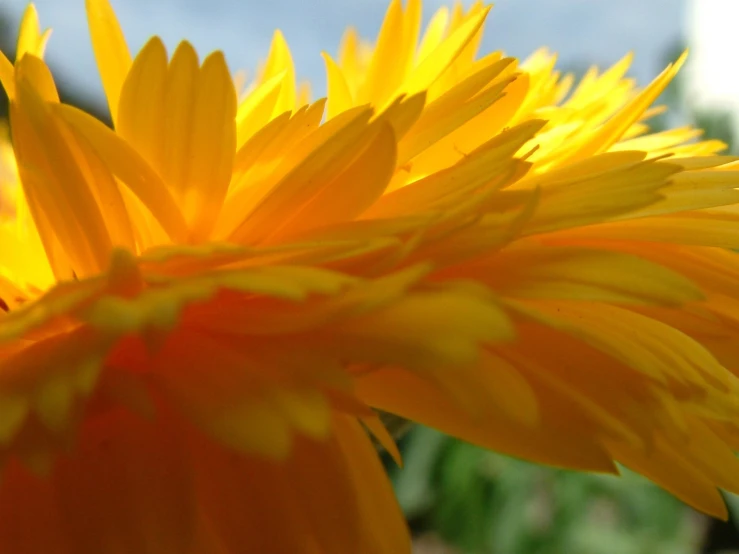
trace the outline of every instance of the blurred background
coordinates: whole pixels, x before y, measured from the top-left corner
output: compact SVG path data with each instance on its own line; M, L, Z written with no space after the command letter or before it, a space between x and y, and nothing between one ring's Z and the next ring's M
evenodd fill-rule
M480 450L418 426L400 440L406 466L401 470L386 461L416 540L416 554L700 554L739 553L739 534L733 518L727 523L710 520L685 506L650 483L624 470L622 478L578 474L541 467ZM631 75L645 85L687 46L692 50L689 65L658 101L669 106L671 115L653 122L655 128L691 122L705 129L707 137L724 139L732 150L739 129L735 114L739 112L739 77L733 57L739 49L739 34L734 30L739 12L738 0L499 0L489 18L482 51L501 50L522 58L543 45L559 53L560 68L580 75L591 65L608 66L629 51L637 53ZM355 25L366 38L377 34L388 0L112 0L132 50L137 51L152 34L159 34L171 48L185 36L201 52L224 49L232 70L253 70L266 55L273 30L281 27L292 49L299 77L311 80L315 98L325 91L321 49L335 54L345 25ZM47 57L65 100L108 118L86 28L83 0L36 0L43 27L54 27ZM0 0L0 49L12 58L18 22L27 0ZM439 0L424 1L426 19L443 3ZM739 503L728 497L733 513L739 515ZM5 100L0 93L0 120L6 112Z
M137 51L152 34L159 34L170 48L185 36L201 53L220 48L225 52L232 70L254 68L257 60L266 56L273 30L280 27L292 48L299 76L312 80L319 96L322 92L324 76L320 50L336 52L344 27L352 23L365 37L375 37L389 0L112 0L132 50ZM658 70L664 48L681 35L684 14L678 7L684 0L512 0L498 0L489 18L484 49L501 49L522 58L543 44L560 53L562 63L576 65L586 63L611 64L633 48L638 54L633 70L640 80L650 79ZM83 0L35 0L43 25L55 29L47 57L59 77L79 94L100 100L102 94L89 42ZM0 0L0 6L14 31L28 0ZM454 0L424 0L425 20L440 6Z

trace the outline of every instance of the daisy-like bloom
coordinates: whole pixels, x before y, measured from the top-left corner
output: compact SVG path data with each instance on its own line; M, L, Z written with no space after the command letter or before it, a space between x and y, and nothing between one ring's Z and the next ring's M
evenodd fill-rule
M0 551L38 553L408 553L409 538L369 434L398 456L373 407L421 421L482 445L539 462L584 470L616 472L614 460L627 464L708 513L726 513L716 487L739 491L739 464L732 455L739 403L730 350L719 349L736 338L732 309L732 255L716 248L732 245L731 207L739 177L712 142L683 145L691 130L644 137L645 111L676 71L673 66L642 92L623 78L626 62L601 75L591 72L571 95L543 52L520 68L502 54L474 57L487 8L436 14L418 47L421 2L393 3L374 50L349 35L338 63L328 57L329 99L307 104L307 88L296 86L289 49L277 33L266 64L241 96L220 52L201 60L186 41L169 56L159 38L152 38L133 59L107 0L87 0L90 32L115 129L60 101L42 56L46 38L31 7L23 20L15 65L0 56L0 79L11 100L11 132L20 187L0 227L4 247L0 259Z
M641 91L625 76L631 57L627 57L602 74L592 68L574 89L572 79L554 71L555 57L542 50L521 65L497 52L476 58L486 7L437 11L419 42L420 3L410 0L405 8L393 1L374 49L362 42L352 30L346 34L338 64L327 55L329 117L366 102L380 107L425 90L425 102L414 125L398 139L398 161L388 191L362 218L433 217L416 229L414 251L405 260L434 260L430 282L474 282L500 303L515 326L515 340L486 347L474 370L446 372L444 382L398 368L369 372L357 381L361 398L372 405L484 446L544 463L589 470L613 471L613 459L641 472L697 508L722 517L726 512L716 486L737 491L736 428L738 354L736 336L736 256L722 248L737 248L736 176L734 159L714 155L726 146L717 140L695 141L701 132L686 127L650 135L644 121L661 110L649 108L679 69L684 56ZM508 148L507 165L484 170L496 148ZM477 182L466 171L477 172Z

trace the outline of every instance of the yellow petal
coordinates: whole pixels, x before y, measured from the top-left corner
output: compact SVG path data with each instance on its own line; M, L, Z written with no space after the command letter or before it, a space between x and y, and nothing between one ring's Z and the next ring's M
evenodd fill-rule
M701 344L666 324L622 308L599 303L596 311L588 303L541 301L519 301L510 301L509 305L543 324L563 331L578 338L647 376L675 386L698 390L715 388L728 391L730 375Z
M107 0L86 0L86 6L88 22L94 52L98 68L103 84L113 122L118 125L118 108L122 88L132 64L132 59L119 23L112 8Z
M16 87L19 80L26 81L44 101L55 103L60 101L53 78L50 71L44 62L39 58L31 54L26 54L16 65Z
M105 224L113 246L124 247L135 253L136 247L132 225L123 197L113 176L103 161L99 158L92 145L88 143L86 137L75 128L70 126L63 126L63 133L68 137L67 144L94 197L97 204L103 214Z
M449 23L449 9L445 6L443 6L435 12L427 26L424 34L418 49L418 60L422 62L436 49L443 39Z
M363 138L362 143L356 144L354 150L355 159L348 163L333 180L324 173L324 182L313 193L309 200L301 206L295 208L293 214L284 214L278 219L279 223L273 226L271 241L279 241L281 236L295 235L302 231L353 219L374 203L383 194L395 167L395 139L391 126L382 124L376 126L374 132ZM304 177L308 182L310 177Z
M676 450L665 445L660 445L659 449L646 454L626 445L615 444L608 447L626 466L635 470L663 487L682 500L707 513L722 519L726 519L728 514L724 499L712 481L703 472L685 460Z
M11 102L15 97L15 71L13 65L1 50L0 52L0 81L8 97Z
M329 54L323 52L322 55L326 66L327 82L327 94L328 98L327 107L327 119L330 119L336 115L354 106L354 100L345 78L340 67L336 63Z
M457 97L455 90L438 99L428 106L416 125L406 136L399 146L399 163L403 164L446 137L472 119L486 110L502 97L502 92L508 82L501 82L477 95L460 105L456 103ZM468 88L466 92L471 92Z
M384 195L364 216L374 218L394 216L405 214L421 213L425 210L437 210L443 207L454 208L459 206L459 202L488 183L495 182L494 176L502 172L503 167L510 162L515 154L534 134L541 127L537 122L530 122L501 134L492 139L475 151L468 154L451 167L437 172ZM498 181L498 187L506 186L506 180Z
M488 342L509 340L513 332L507 317L496 304L451 291L432 294L415 294L395 304L349 321L342 322L334 339L340 352L344 352L351 358L357 358L378 363L402 363L405 367L418 368L434 368L474 362L479 355L481 345Z
M287 417L290 423L299 431L317 439L325 439L329 436L331 429L331 409L325 396L318 391L309 389L303 390L293 390L277 386L269 395L279 408Z
M363 82L356 96L358 103L371 102L375 105L382 106L387 102L392 100L391 94L395 92L404 77L405 63L398 63L397 56L398 40L402 41L403 31L403 8L400 0L392 0L387 10L370 63Z
M16 47L16 59L20 60L27 52L40 57L38 50L41 39L41 33L37 10L33 4L29 4L24 12L21 22L18 39Z
M55 108L61 118L83 136L112 173L127 187L131 190L156 219L169 236L172 241L185 242L188 233L187 226L179 207L162 180L138 153L115 133L93 117L71 106L61 105Z
M236 117L237 131L237 144L240 149L247 140L260 131L273 119L273 114L284 83L285 73L280 73L262 83L239 104Z
M633 217L655 216L664 213L671 213L739 204L739 173L718 170L684 171L672 176L668 185L662 188L660 192L663 198L651 205L634 212Z
M622 240L637 241L646 243L652 242L707 246L735 249L739 247L739 214L731 207L671 214L647 218L641 218L597 225L588 228L587 234L589 239ZM562 236L567 236L565 232Z
M399 467L403 467L402 456L395 441L383 422L377 415L372 415L374 416L361 418L361 422L384 449L389 453L393 460Z
M117 124L117 133L134 147L139 154L161 174L161 159L164 154L163 150L164 118L164 99L167 76L167 56L165 48L160 39L154 37L148 41L136 57L125 79L120 93Z
M293 111L296 107L297 95L295 81L295 71L291 53L287 43L281 31L277 30L274 33L265 67L261 78L263 82L281 74L283 75L282 85L280 89L280 94L273 111L273 115L278 115L287 111Z
M651 303L678 306L688 302L703 299L703 293L696 285L680 274L638 257L626 254L593 249L567 248L549 244L543 252L540 245L510 247L481 268L480 278L498 290L504 290L506 296L524 298L545 298L574 299L620 303Z
M642 114L654 101L669 83L676 74L685 61L687 53L684 53L675 63L671 65L643 91L618 113L599 129L594 132L573 154L571 160L576 162L606 149L617 141L620 137Z
M230 179L236 140L235 118L236 112L236 94L222 54L216 53L208 57L200 69L194 48L185 41L179 45L167 69L164 47L158 39L152 39L136 59L124 85L120 106L120 133L141 152L159 173L181 206L192 235L202 240L210 231L225 197Z
M433 84L480 30L489 12L490 7L486 7L455 30L427 57L421 61L408 77L405 84L399 92L412 94L428 88Z
M354 115L349 124L332 136L295 167L284 177L259 196L259 190L253 187L254 201L244 207L251 212L232 236L231 240L253 244L268 239L278 229L303 209L324 186L331 183L350 167L356 156L356 151L362 151L377 135L378 127L367 127L368 112L360 111L358 115L345 112L345 116ZM331 122L319 128L314 144L320 140L320 136L330 132L329 125L341 126L343 122L341 118L334 118ZM266 181L264 187L272 184Z
M613 168L608 164L598 169L599 156L588 161L591 166L588 171L589 175L579 176L577 170L570 175L564 170L560 173L548 173L542 182L540 207L528 227L527 233L537 233L578 226L599 222L612 217L627 216L640 208L654 204L659 200L661 191L668 184L668 179L677 173L677 168L669 164L651 161L639 163L627 163Z
M14 137L24 192L36 221L43 215L52 224L54 232L64 249L78 276L95 275L105 268L112 245L99 208L84 176L80 171L66 143L65 136L60 128L61 122L55 118L51 108L22 80L19 84L18 101L12 112ZM53 237L42 233L41 237L51 261L54 262L50 252ZM55 273L61 277L59 266L53 265Z
M467 441L501 452L557 466L612 473L617 472L610 455L602 446L573 426L528 427L500 417L473 417L468 411L451 401L443 388L420 376L399 370L385 369L363 375L357 380L357 394L365 401L378 408L436 428ZM555 406L542 411L540 416L542 421L548 421L549 414L558 418L567 406Z
M336 417L335 430L340 439L338 445L343 454L357 493L360 520L374 522L371 526L365 526L365 538L358 541L351 548L358 547L359 554L382 554L388 552L409 552L411 548L410 539L407 528L391 486L371 443L357 422L345 417ZM379 528L383 528L382 534L375 531Z
M183 200L185 216L191 223L192 235L204 239L210 232L226 195L231 175L236 143L236 132L234 120L236 112L236 96L224 58L221 53L216 53L205 59L200 71L199 86L192 111L191 129L186 131L190 154L180 155L173 163L187 167L188 175L183 187Z

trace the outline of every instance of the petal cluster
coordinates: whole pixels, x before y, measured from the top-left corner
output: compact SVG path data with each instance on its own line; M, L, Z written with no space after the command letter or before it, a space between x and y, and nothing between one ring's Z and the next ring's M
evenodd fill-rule
M522 64L497 52L477 57L487 6L438 11L421 35L421 0L393 1L375 45L348 32L337 61L325 54L329 97L310 103L307 85L298 85L287 42L276 32L268 59L252 83L241 84L218 51L201 60L187 41L170 53L156 36L133 57L107 0L86 0L91 36L114 128L61 101L43 55L47 39L31 6L23 19L15 64L0 55L0 80L11 101L11 147L0 149L0 300L0 551L70 553L405 552L410 541L369 435L398 456L376 408L424 423L483 446L543 463L582 470L616 472L616 461L632 467L708 514L726 515L718 488L739 492L737 343L736 226L739 178L735 159L717 154L724 146L685 128L649 135L650 106L679 69L682 58L641 91L626 77L629 57L602 73L592 70L578 83L554 70L555 57L542 50Z

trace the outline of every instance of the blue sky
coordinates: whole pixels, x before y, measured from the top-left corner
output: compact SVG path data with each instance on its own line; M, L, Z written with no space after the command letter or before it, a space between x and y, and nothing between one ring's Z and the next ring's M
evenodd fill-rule
M290 43L300 75L314 80L320 93L323 87L323 66L319 54L321 50L336 51L344 26L351 24L357 26L362 34L371 37L376 34L386 7L386 0L112 0L132 49L136 50L153 34L159 34L170 47L184 37L193 42L201 53L217 49L224 50L232 70L253 67L267 51L272 31L280 26ZM666 48L681 35L683 28L683 0L499 0L490 14L483 50L503 49L510 54L523 57L541 45L560 53L560 60L566 64L589 61L605 64L615 61L630 50L637 52L633 74L643 83L661 70L661 59ZM101 92L87 33L83 0L35 0L43 25L54 27L54 32L48 51L48 58L58 77L63 78L81 92L100 98ZM26 5L26 0L2 0L2 6L16 22ZM427 0L424 5L426 19L443 1Z

